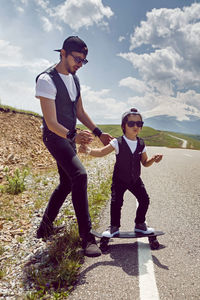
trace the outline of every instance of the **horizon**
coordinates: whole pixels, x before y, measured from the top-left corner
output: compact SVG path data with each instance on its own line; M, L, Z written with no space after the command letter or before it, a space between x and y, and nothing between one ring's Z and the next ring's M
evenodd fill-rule
M6 109L11 110L7 112L14 112L23 114L27 114L32 115L38 117L42 119L43 118L42 114L40 114L36 112L28 110L22 110L11 106L5 105L4 105L0 103L0 111L5 111L3 112L7 113ZM163 129L156 128L150 125L146 125L144 121L144 126L142 127L148 127L153 129L157 131L169 132L186 135L200 136L200 134L196 133L185 132L181 132L173 130ZM121 126L121 125L120 121L119 123L110 123L108 124L104 123L100 123L96 125L100 126ZM80 125L84 126L78 119L77 123L78 127ZM144 118L143 121L148 120ZM162 117L161 115L160 117Z

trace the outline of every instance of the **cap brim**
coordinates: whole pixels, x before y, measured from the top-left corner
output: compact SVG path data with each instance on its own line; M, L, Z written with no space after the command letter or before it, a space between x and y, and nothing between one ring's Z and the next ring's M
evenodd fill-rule
M54 51L61 52L61 49L56 49L58 50L54 50Z

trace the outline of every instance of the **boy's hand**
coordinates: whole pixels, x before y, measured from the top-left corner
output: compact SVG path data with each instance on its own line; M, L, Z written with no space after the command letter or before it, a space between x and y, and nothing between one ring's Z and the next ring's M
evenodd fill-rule
M78 152L81 153L86 153L87 151L87 146L85 144L81 144L79 147Z
M154 162L159 163L162 159L163 155L159 154L157 154L152 158L154 158Z
M81 144L79 147L78 152L81 153L90 154L88 153L92 150L85 144Z

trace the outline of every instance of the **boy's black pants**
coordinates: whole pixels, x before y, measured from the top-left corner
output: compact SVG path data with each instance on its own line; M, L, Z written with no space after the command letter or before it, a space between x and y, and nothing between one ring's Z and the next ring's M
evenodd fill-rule
M136 213L135 222L136 224L145 222L145 217L148 209L149 203L149 197L146 191L144 184L140 177L135 183L131 183L127 184L123 182L118 179L113 179L113 180L111 188L111 207L110 211L111 219L111 225L114 226L120 227L121 211L124 199L123 198L125 191L128 190L137 198L138 203L138 207Z
M87 185L87 174L85 169L76 154L76 148L75 144L53 133L46 128L43 132L43 141L45 145L51 154L55 159L57 163L60 180L59 184L54 191L51 196L47 207L44 214L42 222L47 223L53 223L58 213L68 194L72 191L72 200L77 219L79 230L80 237L84 238L87 236L91 228L91 221L88 208Z

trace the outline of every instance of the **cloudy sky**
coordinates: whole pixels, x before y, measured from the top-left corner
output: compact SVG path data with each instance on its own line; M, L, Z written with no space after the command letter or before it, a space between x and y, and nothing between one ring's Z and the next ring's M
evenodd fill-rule
M85 41L89 49L88 59L89 63L76 73L80 79L84 107L93 120L98 124L119 123L122 113L130 107L137 107L146 118L161 115L175 116L179 120L186 120L192 115L200 118L200 1L180 0L51 0L0 0L1 7L0 12L0 103L41 113L39 102L34 96L35 92L35 76L59 60L59 53L52 51L61 47L65 38L71 35L78 35Z

